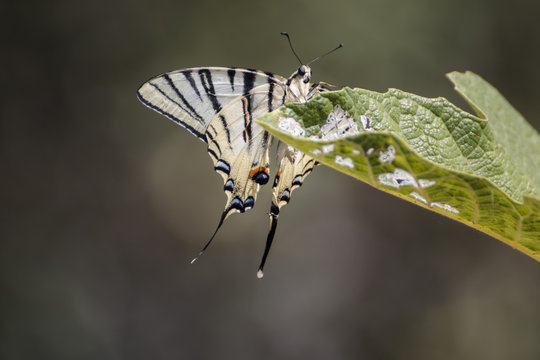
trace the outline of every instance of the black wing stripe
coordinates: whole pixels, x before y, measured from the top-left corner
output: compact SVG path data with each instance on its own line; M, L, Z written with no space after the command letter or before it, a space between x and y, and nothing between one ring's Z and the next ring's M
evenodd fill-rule
M303 170L304 170L309 166L313 167L313 165L311 164L313 164L315 160L313 158L311 159L304 165Z
M266 131L264 131L263 134L262 143L263 147L266 147L268 143L270 138L270 134Z
M209 69L200 69L199 74L203 87L211 102L215 113L221 112L222 107L217 98L215 92L214 84L213 84L211 72Z
M216 147L219 152L220 157L222 153L222 151L219 145L216 140L213 139L211 140L212 142Z
M201 133L192 127L188 124L182 121L173 115L156 106L145 99L144 99L140 93L136 93L139 99L144 105L165 116L171 120L179 124L185 128L194 135L206 143L207 142L205 136Z
M243 136L244 142L248 143L248 138L250 141L252 136L251 129L251 124L252 120L250 106L249 96L244 96L246 97L242 97L243 112L244 122L244 129Z
M183 111L193 117L190 113L189 110L184 107L185 106L181 104L174 99L172 98L168 95L157 85L153 83L149 83L152 87L160 93L166 98L173 103L182 109L182 111Z
M243 77L243 83L244 90L243 95L246 95L253 89L255 81L256 75L256 70L254 70L248 69L248 72L244 72Z
M210 124L207 129L208 136L209 135L210 135L212 139L217 135L217 131L216 130L212 124ZM213 134L210 133L210 129L213 133Z
M234 92L235 90L234 83L234 79L236 72L236 70L231 68L227 72L232 91Z
M228 125L226 121L224 116L220 114L219 117L222 123L224 130L225 128L228 143L231 144L230 132L228 128Z
M202 101L202 98L194 80L191 74L193 72L189 70L185 70L187 71L183 71L182 73L188 81L191 86L201 101Z
M164 77L170 87L174 90L177 95L188 109L190 110L186 112L203 124L205 123L204 120L196 111L184 97L174 83L168 74L166 74L162 77ZM173 101L170 97L166 96L172 101ZM176 101L175 103L179 105ZM156 85L152 84L153 85L156 87Z
M217 155L212 149L208 148L207 151L211 157L215 159L216 161L220 158Z
M273 95L275 84L274 75L271 73L267 72L264 74L268 76L267 81L269 86L268 93L268 112L271 112L273 109Z
M302 173L302 177L306 177L305 176L313 171L313 168L310 168L306 170Z
M247 143L247 140L252 138L252 95L248 93L254 88L257 71L255 70L247 69L250 71L243 74L243 83L245 100L244 105L245 128L244 139Z

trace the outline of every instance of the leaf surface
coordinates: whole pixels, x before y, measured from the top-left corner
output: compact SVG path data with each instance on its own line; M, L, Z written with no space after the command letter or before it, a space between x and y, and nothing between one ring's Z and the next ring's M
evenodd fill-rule
M540 136L496 89L476 74L454 72L447 75L457 90L475 110L476 116L464 111L443 98L426 98L396 89L381 93L356 88L322 93L307 103L286 105L256 120L275 137L312 156L320 162L382 190L459 221L486 233L540 261ZM290 123L291 117L306 129L304 138L294 136L279 124ZM340 121L339 132L355 136L329 136L330 125L337 129L336 121Z

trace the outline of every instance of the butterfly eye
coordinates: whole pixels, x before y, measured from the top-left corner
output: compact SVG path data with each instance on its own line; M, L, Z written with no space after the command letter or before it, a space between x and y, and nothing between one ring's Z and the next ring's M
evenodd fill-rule
M305 66L302 65L298 70L298 74L301 76L304 76L306 72L305 70Z

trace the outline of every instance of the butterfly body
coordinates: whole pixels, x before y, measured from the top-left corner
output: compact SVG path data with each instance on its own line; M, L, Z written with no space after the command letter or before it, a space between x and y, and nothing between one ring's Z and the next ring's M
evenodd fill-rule
M159 75L143 84L138 91L138 96L142 103L184 127L194 135L207 144L207 150L214 163L214 170L222 176L227 200L216 231L201 252L208 246L227 217L234 213L241 213L253 207L260 187L270 181L270 171L269 148L273 137L253 120L285 104L293 102L305 102L322 91L326 91L325 87L311 82L311 69L303 64L288 79L272 73L249 69L218 67L207 67L183 69ZM277 156L278 169L273 184L273 195L270 210L270 229L265 250L258 275L262 278L262 269L273 239L280 208L289 202L292 191L300 186L315 164L315 160L287 145L279 142Z

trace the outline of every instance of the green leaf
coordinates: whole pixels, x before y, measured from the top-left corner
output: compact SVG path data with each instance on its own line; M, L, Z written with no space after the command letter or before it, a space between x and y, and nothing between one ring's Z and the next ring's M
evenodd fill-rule
M266 130L279 139L312 156L320 162L382 190L471 226L494 237L540 261L540 136L494 87L475 74L454 72L447 75L457 90L472 106L478 117L462 110L443 98L430 99L394 89L381 93L360 89L345 88L339 91L322 93L307 103L289 104L263 116L257 120ZM354 137L329 137L327 119L338 119L344 123L341 133L355 133ZM290 124L292 118L305 128L305 137L293 136L284 124Z

